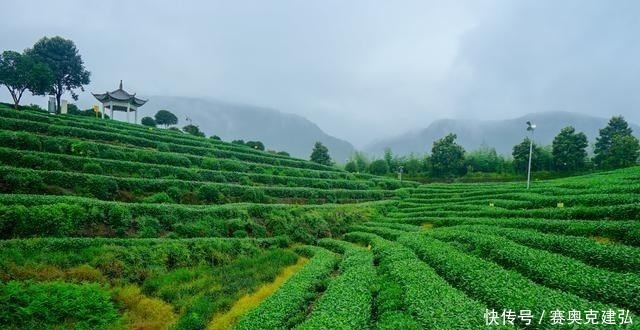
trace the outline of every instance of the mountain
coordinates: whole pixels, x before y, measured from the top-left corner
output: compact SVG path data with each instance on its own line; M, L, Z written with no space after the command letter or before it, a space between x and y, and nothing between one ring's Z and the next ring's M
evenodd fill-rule
M561 129L567 126L574 126L577 131L582 131L587 135L590 145L594 144L599 132L608 122L609 118L595 117L577 113L556 111L535 113L512 119L484 121L470 120L446 119L434 121L427 128L416 131L406 133L396 137L380 140L365 147L365 151L377 154L381 154L386 147L390 148L395 154L404 155L414 152L419 153L430 152L433 142L449 133L455 133L458 137L457 141L468 151L476 149L483 145L496 148L499 154L511 155L513 146L522 141L527 134L526 127L526 121L531 121L537 125L534 137L534 141L539 145L550 145ZM640 137L640 126L629 123L635 135ZM593 149L588 148L589 153Z
M329 135L324 132L314 123L298 115L284 113L277 110L249 105L237 104L210 99L161 96L150 96L148 102L140 110L139 119L143 116L153 116L157 110L166 109L177 115L179 120L179 127L186 125L186 117L192 119L193 124L198 125L208 136L216 135L227 141L238 139L263 141L267 149L289 152L293 156L308 160L315 142L319 141L328 147L331 156L334 161L340 161L348 158L350 154L354 151L354 147L348 142Z

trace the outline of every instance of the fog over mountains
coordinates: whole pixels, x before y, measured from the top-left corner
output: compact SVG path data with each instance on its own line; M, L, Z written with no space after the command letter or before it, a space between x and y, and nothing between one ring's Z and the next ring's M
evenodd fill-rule
M557 111L533 113L512 119L479 121L475 120L453 119L436 120L424 129L410 132L391 138L375 141L364 148L367 153L382 154L385 148L391 148L394 153L404 155L411 153L421 153L430 152L433 142L449 133L455 133L458 137L457 141L468 151L474 150L484 145L495 148L500 154L511 155L513 146L522 141L527 134L526 127L526 121L531 121L537 125L534 138L535 143L542 145L550 145L561 129L567 126L574 126L577 131L582 131L587 135L590 146L587 151L590 152L600 129L606 126L609 118L591 116L578 113ZM636 137L640 137L640 126L630 123Z
M327 134L314 123L298 115L285 113L272 109L261 107L220 101L212 99L181 97L157 96L150 96L147 104L140 109L139 119L143 116L153 116L158 109L168 109L179 117L179 128L187 124L185 118L189 117L208 136L217 135L227 142L237 139L262 141L268 149L288 152L293 156L308 160L315 142L320 141L328 147L333 160L342 164L355 149L350 143Z

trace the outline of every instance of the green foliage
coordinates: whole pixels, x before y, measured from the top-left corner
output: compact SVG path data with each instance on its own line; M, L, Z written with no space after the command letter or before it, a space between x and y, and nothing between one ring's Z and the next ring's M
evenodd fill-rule
M174 114L167 110L159 110L155 115L154 117L155 121L158 125L163 125L166 127L178 124L178 119Z
M315 293L318 289L322 289L321 284L330 274L337 262L337 259L333 253L321 248L306 247L306 251L312 253L313 257L303 268L287 281L273 294L266 299L257 307L251 310L241 318L235 328L239 330L248 329L286 329L295 327L305 316L306 303L315 298Z
M368 172L375 175L384 175L388 173L389 173L389 166L386 160L382 159L380 159L374 161L370 163L368 168Z
M357 165L354 161L350 161L345 164L345 171L352 173L354 173L358 172L358 168Z
M607 126L599 131L599 136L596 140L594 151L595 156L593 160L595 165L601 169L612 169L632 166L636 164L640 155L640 142L632 134L632 130L622 116L615 116L610 119Z
M154 118L147 116L146 116L141 119L141 124L145 126L152 127L156 127L157 125L157 124Z
M93 329L107 329L116 321L118 314L109 294L106 289L97 284L75 284L60 282L45 282L39 283L10 281L6 283L0 282L0 323L9 328L58 328Z
M263 143L259 141L248 141L244 144L247 146L253 149L263 151L265 150L265 147Z
M532 148L531 166L531 170L534 171L547 170L551 168L551 154L549 150L538 147L534 142L531 147L530 143L531 140L527 137L519 144L514 146L512 154L513 158L513 167L517 173L527 173L530 147Z
M484 146L479 149L469 152L466 156L466 162L468 167L471 172L496 173L500 173L505 171L507 167L506 164L507 162L503 156L497 154L495 148L491 148Z
M46 63L39 61L39 59L27 54L22 54L12 51L4 51L0 56L0 85L5 85L13 99L15 109L18 109L21 98L26 90L30 90L35 95L43 95L48 92L53 80L53 73Z
M25 51L26 55L31 56L41 62L45 63L51 71L53 76L52 83L48 89L51 94L55 95L57 102L57 111L60 111L61 96L67 91L70 92L73 99L77 101L78 97L74 90L79 88L84 91L83 86L90 84L90 72L85 69L83 61L73 41L57 36L50 38L44 37L36 42L32 48Z
M585 168L587 155L586 148L588 145L587 136L582 132L576 133L574 127L570 126L562 129L558 135L554 139L552 145L552 151L553 161L555 168L560 171L577 171Z
M199 127L196 125L190 124L185 126L181 129L185 132L192 135L197 136L203 137L205 136L204 132L200 131Z
M464 174L466 170L464 163L465 150L454 141L458 137L454 134L450 134L436 141L434 141L432 149L431 160L432 174L437 177L451 177Z
M316 142L312 151L310 158L311 161L319 164L327 166L331 166L332 165L332 161L329 152L328 148L325 146L320 142Z
M337 245L339 249L343 251L343 258L339 265L340 275L330 282L322 297L314 305L314 309L307 318L297 329L317 329L328 328L361 329L367 328L371 317L370 307L373 301L372 288L377 278L373 263L373 254L369 251L343 242L324 239L319 242L320 245L332 247Z

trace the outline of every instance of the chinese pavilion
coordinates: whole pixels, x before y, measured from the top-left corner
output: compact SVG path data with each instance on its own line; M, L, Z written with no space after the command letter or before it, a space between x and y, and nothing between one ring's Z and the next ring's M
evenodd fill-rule
M134 123L137 123L137 109L146 103L149 100L145 100L137 98L135 93L131 94L123 90L122 79L118 89L114 91L101 94L91 93L95 98L102 103L102 117L104 120L105 109L111 109L111 118L113 118L113 111L126 111L127 115L127 122L130 122L129 112L134 112Z

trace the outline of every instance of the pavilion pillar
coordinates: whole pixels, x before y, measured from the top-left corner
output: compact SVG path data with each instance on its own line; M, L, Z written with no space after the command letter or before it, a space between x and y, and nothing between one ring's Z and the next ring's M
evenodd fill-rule
M137 109L135 109L134 112L134 124L137 124Z
M110 108L110 114L111 114L110 118L113 119L114 118L113 115L113 105L111 105Z
M101 116L104 121L105 118L105 108L104 103L102 103L102 107Z
M129 114L130 110L130 106L128 103L127 108L127 112L126 117L127 119L127 123L130 123L130 118Z

